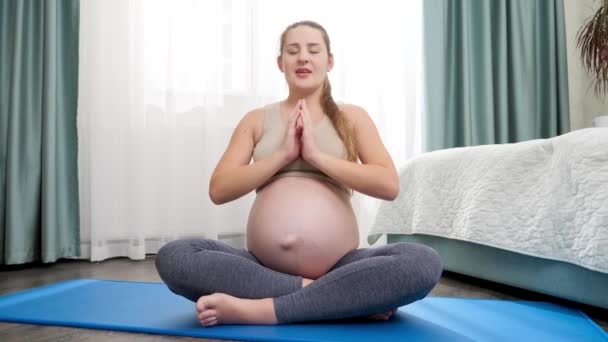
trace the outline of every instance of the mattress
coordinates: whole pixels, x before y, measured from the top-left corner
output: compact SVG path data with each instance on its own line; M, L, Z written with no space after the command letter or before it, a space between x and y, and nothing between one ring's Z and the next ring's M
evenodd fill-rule
M542 139L510 144L499 144L449 149L426 153L411 159L399 170L401 192L396 200L382 203L367 237L371 245L383 234L423 234L479 244L530 256L569 263L594 271L608 273L608 128L599 127L575 131L549 139Z

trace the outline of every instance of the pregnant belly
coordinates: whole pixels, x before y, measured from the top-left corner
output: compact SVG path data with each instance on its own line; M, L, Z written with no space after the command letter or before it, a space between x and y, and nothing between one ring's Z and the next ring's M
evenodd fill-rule
M343 191L324 181L305 177L288 177L277 179L259 191L250 211L247 229L247 247L265 266L281 272L302 276L311 279L316 279L326 273L344 255L358 246L359 240L357 222L347 194Z

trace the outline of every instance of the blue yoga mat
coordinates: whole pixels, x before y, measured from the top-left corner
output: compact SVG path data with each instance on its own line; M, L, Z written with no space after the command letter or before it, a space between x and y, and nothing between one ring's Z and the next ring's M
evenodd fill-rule
M152 283L85 279L62 282L0 297L0 321L65 326L223 339L258 341L369 341L376 340L399 341L549 341L608 341L608 334L581 312L553 304L537 302L428 297L422 300L400 308L391 320L378 322L366 321L337 321L271 326L229 325L204 328L196 320L194 303L174 294L163 283Z

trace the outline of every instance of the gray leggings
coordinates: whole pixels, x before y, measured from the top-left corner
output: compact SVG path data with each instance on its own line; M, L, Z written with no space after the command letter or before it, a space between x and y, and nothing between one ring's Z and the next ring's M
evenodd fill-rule
M361 317L390 310L424 298L438 282L442 271L442 261L435 251L423 245L410 243L395 243L380 247L354 250L347 254L334 265L330 271L306 287L302 287L302 277L278 272L264 266L248 251L233 248L219 241L203 239L186 239L170 242L161 248L156 257L156 267L160 276L170 290L195 302L203 295L225 293L236 297L254 299L273 298L275 312L279 324L295 322Z

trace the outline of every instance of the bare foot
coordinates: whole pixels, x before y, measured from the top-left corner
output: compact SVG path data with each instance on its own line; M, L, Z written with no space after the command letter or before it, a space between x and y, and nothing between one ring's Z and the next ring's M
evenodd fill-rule
M243 299L220 293L200 297L196 304L197 317L203 326L208 327L220 324L245 324L268 325L277 324L277 320L274 309L272 298L258 299Z
M304 287L312 283L315 280L313 280L306 278L303 277L302 280L302 287Z
M385 321L389 319L397 310L398 309L394 309L383 313L371 315L367 317L367 319L376 321L377 320L383 320Z

